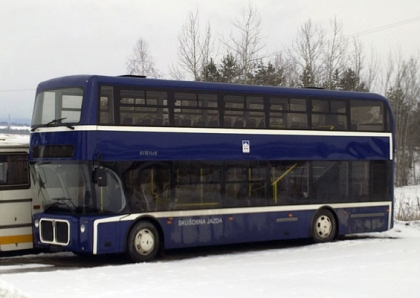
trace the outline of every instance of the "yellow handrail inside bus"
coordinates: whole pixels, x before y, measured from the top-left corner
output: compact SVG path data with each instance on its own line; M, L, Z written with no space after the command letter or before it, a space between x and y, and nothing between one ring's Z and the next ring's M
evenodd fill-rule
M150 174L151 172L150 182L151 180L150 186L151 184L151 189L150 191L152 195L155 199L157 202L158 198L158 193L156 192L155 191L154 174L154 169L151 169L151 170Z
M165 189L161 189L161 195L165 196L164 197L160 197L159 194L157 187L155 187L154 170L153 168L150 173L150 182L151 180L150 187L150 192L151 194L154 198L157 206L168 201L169 193L167 190L167 188ZM169 176L168 180L168 182L170 178Z
M234 183L233 186L235 195L236 194L237 194L239 190L238 187L238 183ZM236 168L234 168L234 179L232 180L237 181L238 179Z
M334 130L334 125L323 125L319 126L316 126L316 129L321 130Z
M200 182L198 185L198 191L197 196L201 196L200 197L198 202L188 203L181 203L179 202L181 198L175 197L175 201L174 202L177 208L181 207L210 207L219 206L221 202L206 202L207 200L205 199L206 191L206 183L205 170L204 168L200 168ZM177 169L177 182L180 182L178 181L179 173L179 169ZM235 168L234 170L234 177L237 178L236 175L237 173ZM236 182L234 185L235 189L237 188ZM195 186L197 185L192 185Z
M201 203L204 203L203 199L204 191L204 183L203 170L201 167L200 172L200 199Z
M99 187L100 191L100 211L103 212L104 212L104 187Z
M281 180L294 169L297 165L297 163L296 163L293 165L288 169L281 175L275 180L272 182L273 190L273 199L275 203L276 204L277 204L278 196L277 198L278 192L278 187L277 183Z
M252 183L250 183L252 175L252 170L250 167L248 170L248 196L251 197L252 187Z
M199 207L197 206L205 207L203 206L209 207L213 206L217 206L220 204L217 202L209 202L207 203L177 203L176 206L179 207Z

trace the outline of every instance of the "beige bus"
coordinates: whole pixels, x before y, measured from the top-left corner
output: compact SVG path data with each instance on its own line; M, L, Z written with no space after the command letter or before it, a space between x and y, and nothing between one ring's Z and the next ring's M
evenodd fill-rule
M29 140L21 137L7 136L0 136L0 251L9 251L33 249L32 222L32 214L38 211L40 207L33 199L28 165Z

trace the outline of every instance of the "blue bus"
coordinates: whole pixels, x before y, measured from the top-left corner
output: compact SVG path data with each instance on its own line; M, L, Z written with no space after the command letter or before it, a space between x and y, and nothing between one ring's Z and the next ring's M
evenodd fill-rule
M42 205L42 212L34 214L34 242L36 247L92 255L126 253L135 262L151 261L163 250L179 248L286 239L311 238L316 242L327 242L347 234L384 231L392 228L394 143L393 116L387 99L376 94L352 92L147 79L143 77L123 76L76 75L52 79L38 84L31 129L30 148L31 174L36 192Z

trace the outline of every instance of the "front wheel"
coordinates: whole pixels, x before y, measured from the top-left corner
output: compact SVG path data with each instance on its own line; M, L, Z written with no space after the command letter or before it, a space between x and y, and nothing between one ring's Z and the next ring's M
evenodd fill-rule
M314 241L319 243L324 242L329 242L334 240L336 232L337 227L335 218L330 210L324 209L320 209L315 215L312 222L311 233L312 237Z
M128 254L131 259L136 262L145 262L150 261L154 259L158 253L160 249L160 243L159 234L157 229L155 225L147 221L141 221L135 225L129 233L127 246Z

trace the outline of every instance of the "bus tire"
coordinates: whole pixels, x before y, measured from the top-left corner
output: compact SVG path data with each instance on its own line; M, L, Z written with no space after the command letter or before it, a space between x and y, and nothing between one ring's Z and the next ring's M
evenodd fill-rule
M321 243L333 241L335 238L337 228L337 224L334 216L330 210L326 209L320 209L315 214L312 221L311 232L312 239L317 243Z
M160 250L160 240L158 231L155 225L148 221L140 221L134 225L129 234L128 238L127 249L129 257L135 262L145 262L153 260L157 255Z

